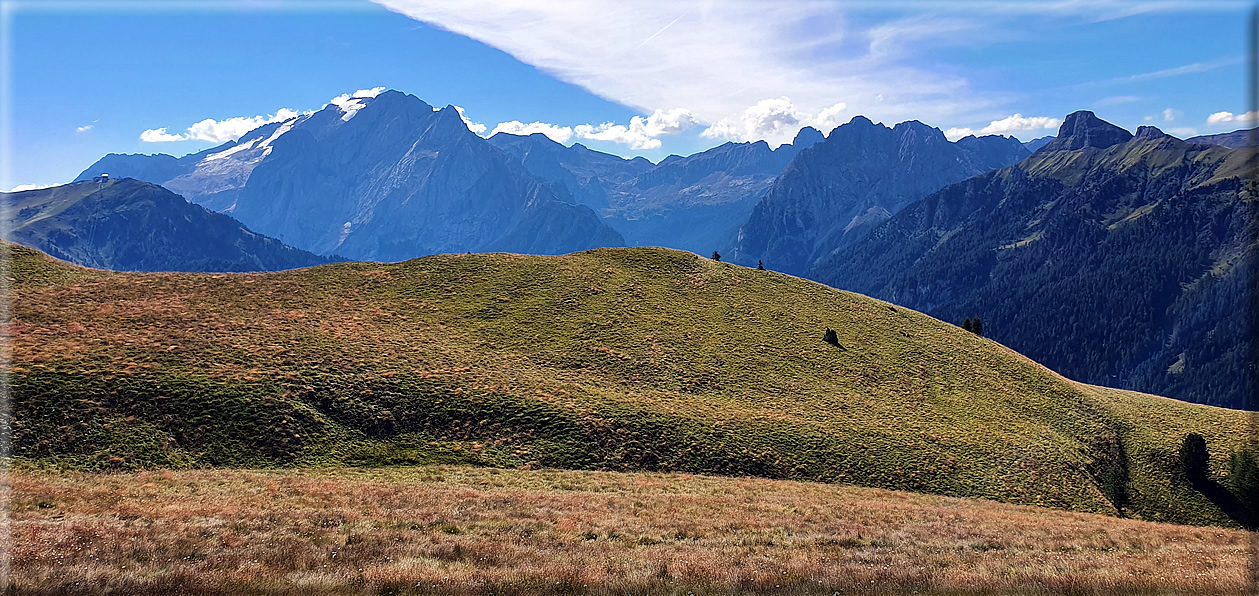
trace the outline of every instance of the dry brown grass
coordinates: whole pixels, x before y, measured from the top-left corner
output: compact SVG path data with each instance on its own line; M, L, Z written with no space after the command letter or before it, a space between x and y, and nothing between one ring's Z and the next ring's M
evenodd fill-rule
M908 592L1065 593L1241 593L1245 588L1249 536L1243 531L1170 525L998 503L837 485L681 475L424 467L363 470L245 471L221 470L105 474L17 472L12 478L13 587L20 593L465 593L498 594L579 593L612 594Z

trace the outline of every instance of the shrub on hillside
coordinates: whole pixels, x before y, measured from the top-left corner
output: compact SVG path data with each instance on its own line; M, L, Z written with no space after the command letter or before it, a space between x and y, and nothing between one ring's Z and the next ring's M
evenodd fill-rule
M1245 505L1254 510L1259 508L1259 458L1246 449L1238 452L1233 452L1230 457L1229 476L1229 484L1233 491Z

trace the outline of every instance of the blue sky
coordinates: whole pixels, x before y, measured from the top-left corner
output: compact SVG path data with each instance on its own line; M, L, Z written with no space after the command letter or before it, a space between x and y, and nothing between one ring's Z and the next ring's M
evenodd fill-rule
M187 154L225 141L276 115L319 109L340 94L381 87L403 90L437 106L458 105L476 131L542 131L563 142L656 161L671 153L688 154L731 140L788 141L803 124L828 130L860 114L889 125L914 118L947 131L952 139L970 132L1011 134L1025 140L1054 133L1063 115L1084 108L1131 130L1150 123L1181 137L1246 128L1245 37L1249 4L1237 2L970 2L778 0L774 2L681 0L630 3L622 1L417 0L33 1L4 1L4 165L0 188L65 183L107 152Z

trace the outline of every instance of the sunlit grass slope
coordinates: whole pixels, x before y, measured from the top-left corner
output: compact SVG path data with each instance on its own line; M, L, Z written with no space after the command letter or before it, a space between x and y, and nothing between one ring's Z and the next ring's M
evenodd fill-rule
M81 468L376 465L437 463L622 470L663 470L848 483L1189 523L1230 525L1232 520L1184 479L1175 453L1187 432L1205 436L1217 474L1246 437L1244 413L1076 384L991 341L919 313L781 274L710 261L689 253L653 248L604 249L554 258L497 254L432 256L396 264L346 263L272 274L120 274L73 267L22 247L12 247L13 318L6 326L12 342L15 452L21 465ZM836 329L841 348L822 341L826 328Z

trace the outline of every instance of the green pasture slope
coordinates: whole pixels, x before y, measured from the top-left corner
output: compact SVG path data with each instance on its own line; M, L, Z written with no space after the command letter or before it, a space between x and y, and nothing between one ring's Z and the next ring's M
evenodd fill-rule
M13 352L14 450L18 466L84 469L390 465L453 462L512 467L669 471L837 482L1194 524L1236 525L1216 494L1204 494L1185 478L1176 453L1186 433L1199 433L1207 439L1213 478L1220 478L1247 437L1247 414L1075 383L998 344L917 312L779 273L755 270L659 248L603 249L556 257L499 254L439 255L393 264L355 262L268 274L115 273L75 267L26 248L9 245L14 311L5 326ZM827 328L837 331L838 347L822 341Z

